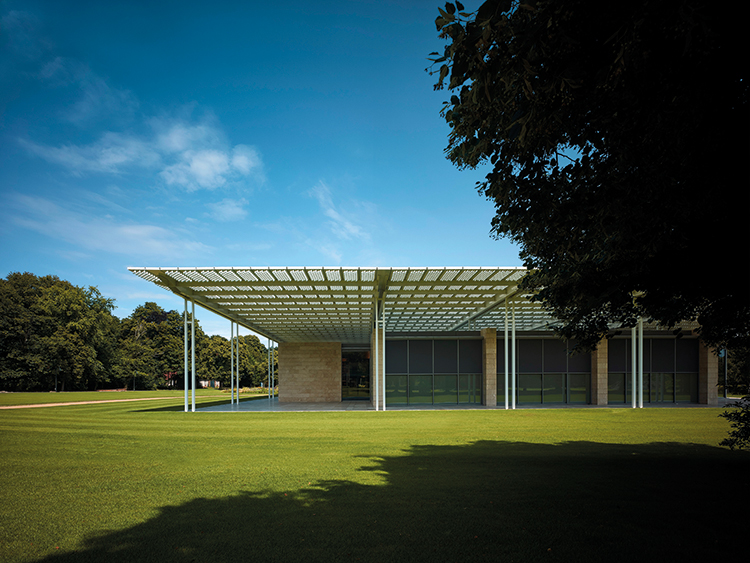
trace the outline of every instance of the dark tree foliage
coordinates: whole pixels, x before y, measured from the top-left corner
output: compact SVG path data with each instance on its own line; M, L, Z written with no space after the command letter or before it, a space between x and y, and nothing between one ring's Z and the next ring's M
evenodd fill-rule
M115 359L118 321L112 314L113 300L104 298L95 287L80 288L54 276L39 277L29 273L12 273L0 281L0 387L5 390L20 391L54 390L56 381L60 390L74 390L95 389L108 383Z
M54 390L67 391L125 387L131 389L184 388L184 316L176 311L166 311L156 303L148 302L135 308L132 314L121 321L112 315L114 300L103 297L95 287L81 288L54 276L40 277L30 273L10 273L6 279L0 279L0 389L8 391L47 391ZM196 373L198 379L218 380L225 386L230 385L231 363L230 341L220 335L207 336L196 319L195 334ZM239 336L240 382L242 386L256 386L267 382L268 351L256 335ZM273 361L277 367L277 354L274 350Z
M154 302L148 302L137 307L130 316L122 320L118 349L119 355L116 370L118 381L129 388L144 389L151 389L168 386L183 388L184 382L184 321L181 313L174 311L166 311ZM196 321L196 356L205 348L208 338Z
M239 366L240 386L259 386L268 380L268 354L267 349L256 335L234 336L234 344L239 347ZM219 335L213 335L206 342L204 348L200 351L198 370L206 379L220 381L222 385L227 387L231 384L232 352L230 341ZM275 373L277 373L277 356L274 350Z
M750 345L725 350L720 354L719 365L719 383L723 386L726 374L726 389L728 394L741 396L750 395Z
M744 346L750 333L750 285L747 217L750 206L748 175L748 91L744 19L730 7L699 0L632 0L624 3L589 0L524 1L489 0L469 14L459 2L446 4L435 22L441 38L448 40L443 54L433 53L431 71L439 74L436 90L446 87L453 93L441 112L450 127L447 157L460 169L489 163L491 170L477 189L497 206L490 232L520 244L524 265L532 271L522 282L559 322L558 333L591 349L607 333L610 322L632 327L639 316L671 327L681 320L698 320L703 338L710 346Z
M729 437L721 441L720 445L728 446L731 450L750 448L750 396L746 396L733 405L731 409L723 412L719 416L725 418L730 421L732 430L729 431Z

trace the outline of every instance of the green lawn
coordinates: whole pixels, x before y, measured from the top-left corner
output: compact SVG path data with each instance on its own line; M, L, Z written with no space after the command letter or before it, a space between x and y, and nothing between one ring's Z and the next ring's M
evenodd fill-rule
M155 561L426 561L711 561L740 550L747 524L743 502L736 492L748 490L750 455L717 447L729 428L718 409L555 409L551 410L294 413L183 413L180 399L0 411L0 561Z
M169 397L184 400L184 390L156 390L154 391L98 391L43 393L26 392L10 393L0 393L0 406L41 404L48 403L78 402L93 401L139 399ZM228 402L229 398L229 392L225 393L217 389L196 389L196 398L210 396L216 398L220 398L226 395ZM190 391L190 399L193 391Z

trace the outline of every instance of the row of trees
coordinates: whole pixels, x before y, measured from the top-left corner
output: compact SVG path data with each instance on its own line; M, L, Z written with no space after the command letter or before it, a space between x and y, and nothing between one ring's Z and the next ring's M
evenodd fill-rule
M153 389L163 387L183 388L184 358L183 316L176 311L166 311L150 301L136 308L130 316L121 320L113 315L114 300L103 297L96 287L80 288L55 276L40 277L30 273L12 273L0 281L0 389L10 391L87 390L110 388ZM216 381L228 387L232 362L230 341L219 335L207 336L196 320L195 330L196 374L198 379ZM267 383L268 350L254 334L234 338L239 345L240 386L256 386Z

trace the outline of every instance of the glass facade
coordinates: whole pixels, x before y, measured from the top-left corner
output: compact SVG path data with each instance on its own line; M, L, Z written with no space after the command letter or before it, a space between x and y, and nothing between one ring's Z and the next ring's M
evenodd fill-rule
M438 339L415 340L386 340L386 403L407 405L436 404L481 403L482 340Z
M454 404L459 403L482 404L482 339L419 339L387 340L386 345L386 400L388 404L417 405ZM553 338L519 338L516 342L516 404L587 404L591 402L591 353L570 354L575 343ZM657 403L698 402L698 340L689 338L644 338L644 402ZM608 341L608 397L611 404L632 403L631 342L630 338L615 338ZM497 403L502 404L505 399L504 379L505 351L504 341L501 337L497 342Z
M698 403L698 343L697 339L643 338L643 403L685 402L690 403ZM632 338L616 338L609 341L608 358L609 365L608 388L608 402L612 404L619 403L632 403Z
M576 403L585 404L590 402L591 356L586 353L572 355L568 352L575 345L559 339L530 338L516 340L516 368L517 374L516 397L517 404L547 404ZM498 370L497 377L497 404L505 403L505 347L503 339L498 339L497 344Z

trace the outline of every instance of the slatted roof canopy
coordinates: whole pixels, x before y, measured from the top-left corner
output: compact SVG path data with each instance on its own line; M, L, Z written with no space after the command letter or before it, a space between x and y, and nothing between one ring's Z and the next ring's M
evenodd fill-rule
M291 267L163 268L130 267L134 274L180 296L194 301L205 308L246 328L279 342L332 341L347 343L368 343L372 334L377 302L384 303L387 332L435 332L504 327L505 300L514 300L517 331L544 329L551 320L539 305L518 292L518 284L527 271L523 268L503 267L375 268L345 267Z

